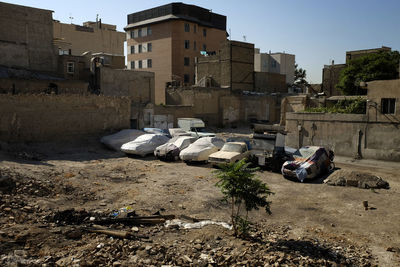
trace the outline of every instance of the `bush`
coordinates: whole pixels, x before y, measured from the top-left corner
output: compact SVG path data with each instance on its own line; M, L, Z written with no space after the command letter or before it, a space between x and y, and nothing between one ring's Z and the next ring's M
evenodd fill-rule
M307 108L306 107L305 112L311 112L336 113L357 114L365 114L366 112L366 100L360 97L356 98L358 99L352 100L340 100L332 107L327 107Z

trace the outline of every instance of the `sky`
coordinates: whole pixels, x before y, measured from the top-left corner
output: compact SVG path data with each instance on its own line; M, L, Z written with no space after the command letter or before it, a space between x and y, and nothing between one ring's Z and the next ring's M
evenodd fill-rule
M336 63L345 63L345 51L373 48L384 46L390 47L394 50L400 50L400 0L259 0L189 0L184 3L197 5L211 10L216 13L227 16L227 31L231 33L231 40L244 41L252 43L263 52L284 52L296 55L296 63L307 71L307 80L311 83L320 83L322 78L322 68L333 60ZM161 0L124 0L69 0L65 1L43 0L21 0L7 1L3 2L53 10L53 19L66 23L81 24L86 21L95 21L97 13L104 23L117 25L117 30L122 31L126 25L128 14L172 2Z

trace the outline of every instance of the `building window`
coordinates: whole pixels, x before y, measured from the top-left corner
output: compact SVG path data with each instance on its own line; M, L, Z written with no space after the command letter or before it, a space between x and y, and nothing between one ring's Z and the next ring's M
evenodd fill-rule
M130 47L132 48L130 49L131 51L130 52L131 54L135 54L135 46L134 45Z
M189 83L190 82L190 78L189 74L184 74L184 83Z
M189 23L185 23L184 26L184 31L186 32L190 32L190 27Z
M135 37L134 32L136 31L132 30L130 33L131 40L132 39L136 38Z
M395 114L395 98L382 98L381 100L381 104L382 114Z
M143 65L142 66L142 61L140 60L137 62L139 63L138 66L139 69L142 69Z
M206 44L203 44L203 51L207 51L207 47Z
M193 29L194 33L198 32L197 31L197 26L195 25L194 24Z
M189 49L190 48L190 44L189 40L185 40L184 47L185 45L185 49Z
M275 63L278 63L274 60L271 61L271 66L272 68L276 68L277 64Z
M142 44L139 44L138 47L138 53L142 53Z
M197 45L196 41L194 41L193 46L193 50L196 50L197 49Z
M142 29L138 29L138 37L142 37Z
M147 50L148 52L152 52L152 43L148 43L147 46Z
M190 64L190 58L188 57L184 57L184 64L185 66L189 66Z
M203 29L203 36L206 37L207 35L207 30L205 29Z
M152 59L147 59L147 68L152 68Z
M135 61L131 61L130 63L131 69L135 69Z
M147 27L147 35L152 35L152 31L151 27Z
M74 62L67 62L67 73L72 74L75 72L74 67Z

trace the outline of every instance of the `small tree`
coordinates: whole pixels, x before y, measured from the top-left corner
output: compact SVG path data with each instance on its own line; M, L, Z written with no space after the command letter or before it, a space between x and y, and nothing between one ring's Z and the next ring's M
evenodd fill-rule
M298 67L298 64L295 64L294 81L294 85L298 86L302 88L309 85L307 81L306 80L306 70Z
M249 168L250 163L247 163L244 159L238 162L224 165L220 165L220 169L215 171L216 175L220 180L216 184L216 186L220 187L225 199L231 204L231 220L235 236L244 235L248 232L250 224L248 220L248 212L254 209L257 210L261 207L264 207L266 212L270 215L270 203L267 199L267 196L273 194L265 183L256 178L254 172L258 170L258 168ZM245 217L242 216L243 207L245 210Z

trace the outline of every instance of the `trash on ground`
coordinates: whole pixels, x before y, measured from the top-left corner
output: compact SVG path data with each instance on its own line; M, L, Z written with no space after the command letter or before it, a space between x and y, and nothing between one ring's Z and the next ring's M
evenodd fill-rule
M165 226L165 227L176 226L177 226L182 229L198 229L202 228L207 225L219 225L227 229L231 230L232 228L232 226L227 223L223 222L219 222L210 220L205 220L197 222L192 223L188 222L185 222L179 219L172 219L174 220L170 220L166 221Z

